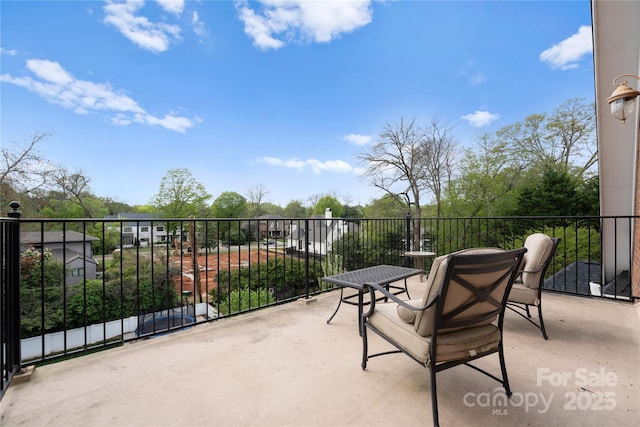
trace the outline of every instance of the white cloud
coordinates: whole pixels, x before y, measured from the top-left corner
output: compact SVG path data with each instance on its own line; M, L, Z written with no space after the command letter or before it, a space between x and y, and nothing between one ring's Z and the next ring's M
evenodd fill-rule
M477 73L469 77L470 84L475 86L485 82L487 79L485 75L481 73Z
M167 12L172 13L179 15L183 12L184 8L185 2L184 0L156 0L163 10Z
M359 146L363 146L368 144L372 141L372 137L367 135L353 134L348 134L343 137L344 140L352 144Z
M245 33L253 39L253 44L262 49L279 49L289 42L330 42L341 34L353 31L370 23L372 18L371 0L329 1L316 1L294 0L287 1L271 0L260 0L261 11L255 12L246 0L236 1L236 6L239 12L239 19L245 24Z
M0 54L5 54L7 55L14 56L18 53L17 52L16 50L11 50L0 47Z
M578 67L578 61L584 56L591 53L593 49L592 32L591 26L581 26L577 33L564 40L541 53L539 57L541 61L549 64L552 68L564 70L570 69Z
M305 162L311 167L314 174L319 174L324 171L332 172L337 173L345 173L351 171L352 167L347 163L343 161L339 160L331 160L322 162L318 160L314 159L310 159Z
M117 3L112 0L107 0L106 4L103 8L105 12L104 22L115 27L127 38L137 45L153 52L162 52L166 51L171 43L180 40L180 28L176 25L171 25L163 23L156 23L149 21L145 16L136 16L136 12L144 6L145 2L142 0L128 0L124 3ZM165 1L160 3L163 7L179 2ZM177 9L174 4L172 12Z
M70 109L79 114L85 114L93 112L105 112L112 115L109 119L112 124L125 125L135 122L155 126L160 126L170 130L182 133L194 125L195 120L168 114L161 118L156 117L148 113L131 98L121 91L116 91L108 84L76 79L58 63L53 61L37 59L27 60L27 68L37 77L14 77L8 74L1 74L0 81L11 83L24 88L41 96L50 102Z
M256 160L273 166L278 166L297 170L301 172L308 168L315 174L320 174L323 172L344 173L353 172L354 168L346 162L339 160L320 161L316 159L312 159L302 160L295 158L285 160L274 157L264 157Z
M301 171L304 169L305 163L304 161L295 158L287 160L283 160L278 158L272 157L266 157L257 160L273 166L280 166L288 168L297 169Z
M194 11L192 15L192 20L193 30L196 35L200 37L204 37L207 33L204 24L199 18L197 11Z
M476 111L473 113L461 117L468 121L472 126L477 127L482 127L488 125L499 118L499 114L494 114L487 111Z

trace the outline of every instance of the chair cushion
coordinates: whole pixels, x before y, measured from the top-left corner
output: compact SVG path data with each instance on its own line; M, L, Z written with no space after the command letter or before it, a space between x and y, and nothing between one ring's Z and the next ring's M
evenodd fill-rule
M520 282L515 282L512 288L508 298L509 301L512 302L531 305L538 305L539 302L537 289L532 289L525 286Z
M405 322L413 324L415 320L417 311L411 310L405 307L398 304L397 307L397 313L400 318ZM419 308L422 301L421 299L414 299L412 300L407 300L406 303Z
M464 359L479 354L491 351L497 348L499 344L501 336L498 327L492 324L477 327L464 329L456 332L442 334L438 334L437 343L436 356L437 362L441 362Z
M500 331L495 325L491 324L448 333L442 333L438 335L436 354L436 361L440 362L464 359L473 355L491 351L497 348L500 341ZM376 304L376 311L368 318L368 322L383 334L390 337L405 351L424 364L430 364L430 353L431 337L425 337L418 335L412 326L401 319L397 312L395 303Z
M393 303L377 303L374 313L367 318L367 322L376 328L384 335L391 337L403 350L412 355L418 360L425 364L429 361L430 337L423 337L416 334L412 323L408 323L401 319L396 308L397 304Z
M536 233L528 236L524 245L527 249L522 262L522 283L528 288L537 290L539 286L542 273L541 270L547 261L553 248L553 240L547 235L540 233Z
M422 307L430 303L440 294L446 273L448 254L435 259L431 269L427 283L428 288L422 301ZM436 305L435 303L429 308L416 314L415 329L418 334L425 337L430 336L433 330ZM503 249L495 248L471 248L455 252L455 254L488 254L505 251ZM489 324L496 319L488 319L486 323ZM461 295L461 298L466 299L469 295ZM476 309L480 310L482 309L479 305ZM450 294L449 298L455 303ZM465 301L459 301L461 305Z

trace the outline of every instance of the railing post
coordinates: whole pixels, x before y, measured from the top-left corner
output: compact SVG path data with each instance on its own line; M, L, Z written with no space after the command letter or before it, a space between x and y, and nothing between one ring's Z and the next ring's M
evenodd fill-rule
M411 251L411 214L409 211L406 216L405 225L405 251ZM404 262L405 266L409 267L409 257L404 256Z
M8 217L16 219L16 221L9 221L7 229L6 263L7 281L6 295L7 325L6 335L7 341L7 366L14 369L16 373L21 368L20 317L20 226L19 219L22 215L18 210L20 203L16 201L10 203L12 210L8 213Z
M309 296L309 231L310 233L309 226L309 220L308 217L305 221L305 296L308 300Z

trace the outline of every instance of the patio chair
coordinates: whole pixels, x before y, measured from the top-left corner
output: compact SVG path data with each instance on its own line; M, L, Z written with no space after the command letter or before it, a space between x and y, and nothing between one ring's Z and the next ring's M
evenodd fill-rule
M507 308L524 318L540 330L545 340L549 339L548 338L543 320L541 298L543 286L545 278L545 274L553 258L560 240L559 238L552 238L545 234L539 233L528 235L524 245L528 250L523 259L523 265L518 276L515 281L508 298ZM532 319L529 309L530 306L536 306L538 311L538 324Z
M372 297L368 312L363 313L362 332L363 346L362 369L366 369L367 361L374 357L394 353L403 353L430 370L432 410L434 425L439 425L436 385L436 373L463 363L495 380L504 386L507 396L511 395L504 358L502 338L503 316L508 293L512 285L525 252L525 248L508 251L491 248L476 248L438 257L434 260L427 280L425 293L422 299L403 301L382 287L375 285L366 285L370 292L380 293L392 301L380 304ZM473 360L493 354L498 352L502 379L469 363ZM377 334L394 346L396 350L368 355L368 330Z

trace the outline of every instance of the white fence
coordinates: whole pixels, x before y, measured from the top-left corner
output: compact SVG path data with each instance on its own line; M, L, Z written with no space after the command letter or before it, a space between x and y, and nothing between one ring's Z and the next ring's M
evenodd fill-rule
M136 329L140 326L138 316L133 316L120 320L116 320L104 323L89 325L85 328L79 328L32 337L21 340L21 360L28 360L62 352L87 345L91 345L118 337L126 339L134 338ZM210 305L205 303L195 304L195 316L217 317L217 311ZM158 317L164 315L165 311L156 313Z

